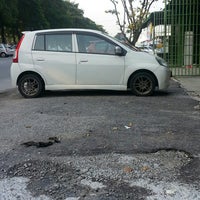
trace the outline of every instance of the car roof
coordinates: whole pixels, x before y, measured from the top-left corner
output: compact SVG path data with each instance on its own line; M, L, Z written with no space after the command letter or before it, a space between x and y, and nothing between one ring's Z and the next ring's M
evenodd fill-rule
M89 29L73 28L61 28L59 29L46 29L40 30L30 31L26 31L22 32L23 34L30 33L36 33L34 34L41 33L49 33L53 32L51 33L56 32L66 32L64 31L69 32L84 32L99 33L104 33L98 30Z

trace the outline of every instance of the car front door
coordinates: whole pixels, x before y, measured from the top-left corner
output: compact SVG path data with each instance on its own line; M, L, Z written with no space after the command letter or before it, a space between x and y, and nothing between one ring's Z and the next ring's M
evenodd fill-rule
M103 85L107 86L112 85L122 85L124 76L124 56L117 56L115 53L115 49L116 45L111 41L104 37L96 34L86 33L77 33L76 36L77 40L78 52L76 53L77 69L77 74L76 83L79 85Z

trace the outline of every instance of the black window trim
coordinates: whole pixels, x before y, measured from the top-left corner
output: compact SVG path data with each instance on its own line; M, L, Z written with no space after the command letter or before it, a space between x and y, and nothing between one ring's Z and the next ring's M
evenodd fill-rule
M66 30L61 31L63 30L59 31L50 31L40 32L36 33L34 37L34 41L32 47L32 51L42 51L55 52L59 52L76 53L82 53L84 52L66 51L50 51L46 50L46 35L64 34L71 34L72 36L72 44L73 42L73 34L77 36L77 34L88 35L93 36L97 36L110 43L114 45L115 46L119 46L122 50L123 53L122 56L125 56L127 52L121 45L117 44L108 38L97 33L86 31L76 30L64 31ZM44 35L44 50L35 50L34 48L36 40L36 39L38 35ZM95 53L91 53L90 54L103 55L118 56L114 54L109 54ZM76 38L77 40L77 37Z
M50 52L54 52L63 53L61 52L66 53L75 53L72 51L51 51L46 49L46 35L64 35L69 34L70 36L70 33L73 39L73 31L54 31L56 32L52 31L54 32L46 32L36 33L34 37L34 41L32 47L32 51L41 51ZM36 41L37 36L39 36L42 35L44 36L44 50L38 50L34 49ZM73 44L73 41L72 42Z
M101 38L106 41L114 45L114 46L118 46L122 49L123 53L123 56L125 56L127 52L124 48L114 42L108 38L104 36L100 35L96 33L84 31L76 31L72 32L76 35L79 34L86 35L95 36L99 36L97 37ZM103 55L114 56L118 56L115 54L108 54L104 53L106 54L98 53L87 53L90 54ZM82 52L74 52L77 53L84 53ZM77 37L76 38L77 40Z

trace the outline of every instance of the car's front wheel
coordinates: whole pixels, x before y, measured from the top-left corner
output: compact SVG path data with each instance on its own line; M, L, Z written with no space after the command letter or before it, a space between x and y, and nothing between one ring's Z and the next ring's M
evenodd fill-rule
M147 96L152 95L155 89L155 80L153 76L149 73L145 72L140 72L136 74L131 78L130 85L131 90L135 95L140 96Z
M26 74L21 77L18 82L18 89L21 95L26 98L33 98L41 96L42 93L44 89L44 86L42 81L40 77L34 74Z

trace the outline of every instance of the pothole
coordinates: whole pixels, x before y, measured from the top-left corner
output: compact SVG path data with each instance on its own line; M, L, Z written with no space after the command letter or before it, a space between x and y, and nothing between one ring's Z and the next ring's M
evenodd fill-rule
M89 199L93 198L102 199L110 199L114 200L125 199L145 199L145 197L151 194L151 191L138 186L129 186L129 184L124 182L121 180L116 180L108 179L104 177L99 178L88 176L80 170L68 165L64 164L60 164L48 161L34 160L36 161L27 161L16 165L7 170L7 184L13 184L18 182L18 187L13 188L16 192L21 190L20 187L22 188L23 192L17 196L23 198L23 195L31 194L36 198L31 198L36 200L40 197L44 197L44 199L61 199L65 200L73 198L74 199ZM10 195L9 192L6 194ZM25 188L25 183L27 185Z
M37 160L31 161L31 160L13 166L13 167L9 168L7 172L7 176L11 178L14 177L25 177L29 179L30 180L27 185L27 189L31 191L33 195L45 195L50 196L54 199L56 199L58 195L59 196L64 198L66 196L74 196L77 192L75 191L81 190L81 186L76 185L76 180L78 179L79 175L79 170L77 170L68 165L56 163L49 161L45 161Z
M15 165L7 170L7 178L27 178L27 188L33 195L38 196L44 195L53 199L81 198L106 199L118 200L121 199L145 199L154 195L156 191L161 195L167 195L162 191L165 191L170 196L170 192L175 195L181 192L177 193L177 190L182 187L180 181L180 173L182 168L186 167L186 170L190 170L187 167L193 160L192 156L188 153L177 149L160 149L152 151L152 152L128 155L111 153L112 154L104 154L93 156L78 156L54 157L48 160L29 160ZM183 182L185 190L185 195L192 191L197 191L192 187L192 183L187 189L187 185ZM166 190L165 186L172 181L176 186L176 190L174 192L172 187ZM161 188L161 190L157 191L157 187ZM152 185L148 186L147 182Z

